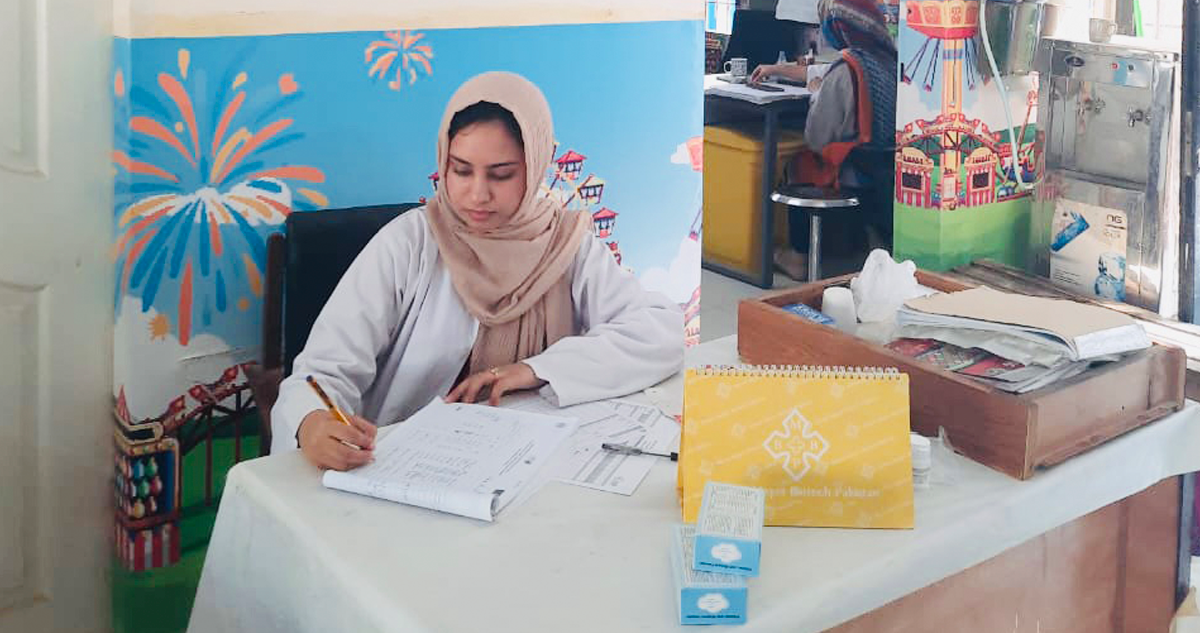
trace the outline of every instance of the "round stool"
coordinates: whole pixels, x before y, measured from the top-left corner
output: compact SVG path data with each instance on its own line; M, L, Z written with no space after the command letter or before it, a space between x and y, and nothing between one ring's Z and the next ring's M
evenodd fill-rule
M845 212L846 208L858 207L860 204L858 196L849 191L810 186L786 185L773 192L771 196L772 200L806 212L810 219L810 240L808 256L808 282L814 282L820 280L821 228L821 215L832 212Z

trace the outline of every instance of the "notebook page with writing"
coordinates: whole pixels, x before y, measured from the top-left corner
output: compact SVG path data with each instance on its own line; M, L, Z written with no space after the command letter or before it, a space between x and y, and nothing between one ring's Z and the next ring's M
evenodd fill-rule
M490 521L531 482L557 449L575 430L577 423L575 419L504 410L480 405L447 404L438 398L408 420L398 425L377 443L374 462L351 472L326 471L322 483L327 487L486 521Z

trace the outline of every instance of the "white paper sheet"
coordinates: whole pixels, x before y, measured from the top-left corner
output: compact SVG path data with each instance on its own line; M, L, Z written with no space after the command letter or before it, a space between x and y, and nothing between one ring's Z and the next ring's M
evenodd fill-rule
M808 97L812 94L807 88L782 84L768 83L773 86L784 89L780 92L770 92L754 89L744 84L732 83L717 79L717 75L706 75L704 80L705 94L712 94L751 102L760 105L777 101L803 99Z
M534 412L520 412L477 405L446 404L436 399L406 422L400 424L377 443L374 462L351 472L327 471L322 479L325 486L397 502L489 521L531 483L563 442L575 429L577 421L568 417L544 415Z
M622 444L653 452L666 453L677 447L679 425L654 406L621 400L599 402L558 409L534 393L507 400L503 406L517 410L548 415L566 415L579 420L579 427L546 473L548 477L576 485L631 496L660 457L621 455L602 450L601 444L607 442Z

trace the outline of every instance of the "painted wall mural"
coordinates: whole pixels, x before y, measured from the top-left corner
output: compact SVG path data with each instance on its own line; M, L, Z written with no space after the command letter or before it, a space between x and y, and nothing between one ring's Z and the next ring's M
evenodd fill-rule
M186 347L193 333L212 333L226 340L236 337L244 315L261 295L266 234L294 210L312 210L325 206L329 199L314 186L325 181L325 173L316 167L282 161L287 146L305 137L288 109L305 96L292 73L282 73L256 85L237 63L218 71L213 93L204 94L209 81L202 74L190 82L191 52L182 46L173 51L176 67L156 73L153 85L127 85L125 68L115 70L113 85L119 107L113 161L119 172L116 187L117 239L113 252L119 276L116 295L138 297L142 314L153 308L157 313L149 325L152 338L162 339L172 333Z
M259 454L258 425L244 370L258 357L267 237L292 213L425 200L437 187L435 144L443 106L460 83L480 72L499 69L522 73L542 88L553 110L558 146L541 191L591 215L595 234L646 288L663 292L686 309L688 340L698 341L699 321L702 86L702 22L692 21L193 38L116 39L111 88L115 103L113 265L116 271L114 356L115 476L114 626L117 631L171 631L184 629L226 472L233 463Z
M1030 209L1030 191L1019 186L1016 169L1025 182L1035 182L1039 163L1036 130L1037 89L1032 77L1005 77L1013 128L1008 128L1001 91L985 69L987 62L978 39L978 0L906 0L899 35L900 82L898 87L895 196L895 249L898 256L912 259L922 267L941 271L984 256L1023 266ZM1010 136L1018 148L1014 159Z
M382 78L389 76L394 77L386 83L389 89L400 90L405 84L412 85L418 80L418 70L423 69L426 76L433 73L430 62L433 58L433 49L428 43L420 43L426 34L405 30L397 30L384 33L385 39L371 42L367 47L365 53L365 60L370 66L368 76Z

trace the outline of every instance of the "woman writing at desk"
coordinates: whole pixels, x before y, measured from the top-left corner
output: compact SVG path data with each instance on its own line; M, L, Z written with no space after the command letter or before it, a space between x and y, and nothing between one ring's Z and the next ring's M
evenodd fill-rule
M569 211L539 191L539 185L553 157L554 139L550 109L539 89L516 74L493 72L470 79L452 96L441 124L438 145L440 185L434 200L395 219L378 232L346 272L320 314L272 410L273 452L298 447L318 467L346 470L370 461L376 426L405 419L436 397L472 403L485 395L495 405L504 393L546 386L545 394L562 406L623 395L651 386L682 368L684 319L678 307L660 294L644 292L636 279L618 266L607 247L592 236L590 215ZM304 381L311 374L343 410L357 412L351 428L338 422ZM346 446L343 441L364 447L361 451Z
M821 0L818 6L822 34L828 44L841 52L841 58L832 65L816 85L810 82L810 89L815 92L806 121L804 133L806 147L790 165L791 182L826 187L846 187L878 191L878 198L864 201L864 212L882 241L891 241L891 186L885 180L891 176L894 162L892 151L895 128L895 109L897 52L883 14L873 0ZM794 278L804 279L809 235L805 217L799 212L793 212L789 221L792 250L776 252L776 264ZM779 76L803 82L809 77L806 65L775 65L760 66L751 74L750 82L760 82L771 76ZM831 232L842 217L832 216L826 225ZM842 222L841 231L848 233L860 227ZM874 155L878 160L859 158Z

